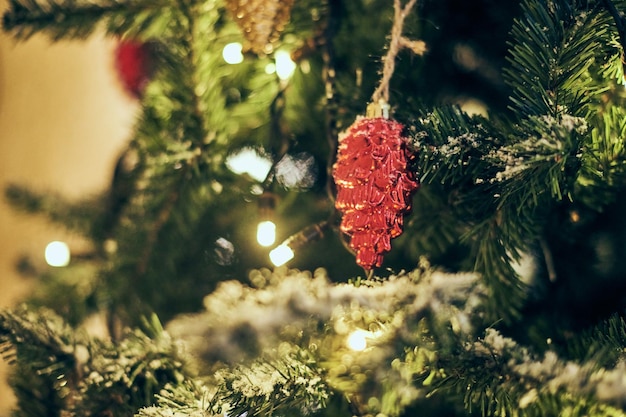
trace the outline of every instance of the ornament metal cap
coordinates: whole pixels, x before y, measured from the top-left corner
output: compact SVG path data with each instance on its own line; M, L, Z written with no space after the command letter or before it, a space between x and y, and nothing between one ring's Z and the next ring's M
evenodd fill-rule
M385 100L381 99L377 101L379 102L369 103L366 110L366 118L380 118L389 119L390 110L390 106Z

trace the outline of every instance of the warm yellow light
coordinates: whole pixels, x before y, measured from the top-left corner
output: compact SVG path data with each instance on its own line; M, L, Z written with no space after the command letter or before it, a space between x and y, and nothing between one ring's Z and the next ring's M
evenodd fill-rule
M276 72L278 76L281 80L286 80L292 76L296 68L295 62L293 62L289 53L285 51L278 51L275 54Z
M242 53L242 44L238 42L234 42L228 44L224 46L222 53L223 58L227 64L238 64L243 62L244 57Z
M274 244L276 239L276 225L271 221L263 221L258 224L257 229L257 241L260 245L265 247L270 246Z
M347 340L347 344L350 349L356 351L364 351L367 347L367 339L372 337L372 333L368 331L360 329L358 329L349 334Z
M268 63L265 67L265 73L269 75L270 74L274 74L276 71L276 64L274 63Z
M231 155L227 158L226 163L227 167L233 172L237 174L247 174L258 181L263 181L266 177L272 165L272 161L268 158L260 154L259 152L252 148L246 147Z
M70 261L70 250L67 244L63 242L59 241L53 241L48 244L45 249L44 255L46 263L51 266L56 267L64 267L68 265Z
M373 331L369 331L361 329L357 329L350 333L347 339L347 344L350 349L356 351L363 351L368 347L368 343L377 338L381 336L382 332L381 330Z
M295 255L293 251L288 245L282 244L271 251L269 255L270 259L275 266L279 266L283 265L290 260L294 258Z

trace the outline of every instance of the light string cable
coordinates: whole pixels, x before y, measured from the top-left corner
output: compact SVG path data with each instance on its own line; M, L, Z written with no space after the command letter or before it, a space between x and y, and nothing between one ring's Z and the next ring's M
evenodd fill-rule
M326 185L326 191L331 204L334 205L334 196L336 192L332 178L332 168L336 155L338 143L337 110L335 56L333 40L338 28L340 19L340 0L328 0L325 2L326 8L326 18L323 27L314 43L322 48L323 72L326 105L325 110L325 134L329 149L327 168L328 177ZM321 239L329 228L337 229L337 213L334 209L327 219L306 227L286 239L269 254L273 263L278 266L286 262L295 256L294 251L315 241ZM338 233L342 244L349 249L341 233Z
M270 135L269 146L272 159L271 165L264 179L261 184L262 191L257 202L258 207L257 242L262 246L270 246L275 243L276 235L276 226L274 217L274 213L277 205L278 196L274 191L276 172L277 167L280 162L288 152L290 148L290 141L282 120L286 104L285 93L289 83L284 80L280 80L279 89L272 101L269 108L269 114L270 118L269 125Z

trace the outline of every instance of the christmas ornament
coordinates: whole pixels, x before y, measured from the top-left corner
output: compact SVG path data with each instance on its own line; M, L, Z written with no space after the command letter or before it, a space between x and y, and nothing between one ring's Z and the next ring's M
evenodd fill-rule
M273 50L272 43L278 40L280 34L289 20L294 0L226 0L226 5L241 29L247 42L246 49L260 55L269 53Z
M121 40L118 44L115 50L115 67L119 78L125 91L135 98L141 98L145 87L152 77L154 67L151 44L133 40Z
M383 255L391 249L391 240L402 233L404 215L410 210L412 193L418 188L418 183L408 168L408 163L412 157L403 134L403 125L389 118L389 85L395 66L395 58L400 48L411 48L416 54L425 52L424 42L410 41L402 36L402 24L417 0L409 0L403 8L400 0L394 0L394 18L389 48L385 57L381 80L372 97L372 101L368 108L367 116L358 118L339 139L337 157L332 174L337 190L335 206L342 214L340 230L350 236L349 246L356 252L356 261L360 266L369 271L382 265Z
M407 148L406 141L402 134L403 127L401 123L382 116L358 118L340 138L337 159L333 167L333 176L337 189L335 207L343 214L340 229L351 237L350 246L356 253L356 262L366 270L381 266L384 254L391 249L391 239L402 234L403 216L411 208L411 193L419 187L412 172L407 169L407 165L412 156Z

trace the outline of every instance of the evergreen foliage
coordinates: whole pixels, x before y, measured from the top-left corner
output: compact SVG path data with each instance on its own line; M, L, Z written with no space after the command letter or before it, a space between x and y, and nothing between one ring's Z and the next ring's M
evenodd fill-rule
M14 374L12 381L20 398L20 408L15 414L19 416L40 415L102 415L133 416L138 408L150 405L154 397L167 383L181 383L187 374L182 358L175 343L166 335L155 317L145 323L145 332L138 329L128 332L118 343L104 342L68 326L52 311L41 309L35 314L27 309L21 309L2 314L0 326L0 342L3 354L9 361L15 363L19 372Z
M119 160L108 192L76 202L16 184L5 192L10 203L30 214L42 214L91 241L93 250L62 271L39 271L25 260L22 268L43 278L41 286L22 308L0 314L0 344L3 355L15 366L11 381L19 400L15 415L215 416L405 416L422 412L522 416L622 416L626 413L624 265L626 226L623 217L626 164L623 77L624 1L530 0L509 3L475 2L485 21L467 21L457 1L421 2L407 19L404 36L423 38L430 51L423 58L400 53L391 86L393 116L405 125L414 157L411 168L421 183L403 233L381 269L366 278L353 264L338 228L329 176L339 131L363 113L376 82L393 15L391 0L296 1L280 41L263 56L246 53L243 63L229 66L221 59L224 45L244 38L221 0L98 1L10 0L3 29L21 41L40 33L55 41L85 38L97 31L150 44L156 69L143 95L133 137ZM277 194L284 237L324 220L332 231L299 253L291 268L265 269L265 254L250 239L261 194ZM244 149L267 155L273 161L265 178L258 180L229 170L229 157ZM288 48L298 67L288 81L265 70L274 58L273 49ZM437 81L453 64L490 94ZM488 11L508 33L500 46L479 22L489 23ZM483 115L470 115L462 105L466 93L486 103ZM107 322L107 335L101 339L89 333L88 320L96 317ZM529 272L520 265L529 258L534 266Z

